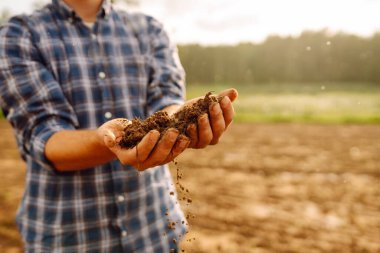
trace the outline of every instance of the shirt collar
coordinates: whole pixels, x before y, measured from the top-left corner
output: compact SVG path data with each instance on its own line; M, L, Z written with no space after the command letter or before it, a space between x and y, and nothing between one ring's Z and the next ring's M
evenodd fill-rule
M73 18L77 16L74 10L69 6L62 0L52 0L53 6L64 18ZM101 8L102 9L98 12L97 17L107 18L109 15L111 11L112 5L110 1L111 0L103 0Z

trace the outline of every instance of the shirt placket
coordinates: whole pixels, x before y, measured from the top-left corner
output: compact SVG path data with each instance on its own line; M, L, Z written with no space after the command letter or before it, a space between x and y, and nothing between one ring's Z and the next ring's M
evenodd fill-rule
M128 213L127 206L128 198L125 188L126 181L125 170L122 168L120 168L120 162L116 161L111 162L111 166L113 182L113 187L114 193L115 205L117 208L116 218L115 216L113 220L115 226L119 228L121 234L121 238L122 246L125 252L131 252L129 236L129 229L127 225L127 217Z
M107 73L107 67L103 63L107 61L102 60L106 56L102 47L102 36L100 32L101 20L94 24L94 28L89 30L90 32L92 48L92 53L94 60L94 72L97 83L100 88L102 96L102 121L105 122L114 118L113 98L109 82L110 74L112 73ZM125 171L120 168L120 163L114 160L111 164L114 196L115 204L117 208L117 217L114 217L113 225L117 227L120 231L120 238L124 253L125 252L131 252L132 249L130 244L126 219L127 215L127 204L124 186L125 182Z
M95 78L97 83L101 90L102 100L102 112L101 110L102 116L102 121L105 122L114 118L113 98L110 85L109 86L108 80L110 77L111 73L107 73L107 68L102 60L103 57L106 57L102 50L101 39L101 34L99 34L101 23L99 20L95 23L93 28L89 30L91 38L92 48L93 48L92 52L95 62L94 66L95 70L94 73L96 74Z

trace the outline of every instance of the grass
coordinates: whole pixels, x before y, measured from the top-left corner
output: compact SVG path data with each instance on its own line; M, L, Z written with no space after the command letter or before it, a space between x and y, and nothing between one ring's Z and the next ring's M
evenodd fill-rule
M206 85L194 84L187 85L187 98L202 96L209 91L218 92L226 88L235 87L239 92L239 99L235 102L236 118L236 122L262 122L269 123L286 122L309 123L322 123L326 124L335 123L340 123L371 124L380 123L380 84L356 83L317 83L291 84L250 84L245 85L211 84ZM0 109L0 118L4 117Z
M239 99L235 102L236 116L236 121L241 122L266 122L270 123L283 122L312 123L354 123L361 124L380 123L380 85L375 84L357 83L311 83L307 84L272 84L230 85L188 85L187 90L187 94L188 98L200 96L211 90L217 92L229 87L235 87L239 92Z

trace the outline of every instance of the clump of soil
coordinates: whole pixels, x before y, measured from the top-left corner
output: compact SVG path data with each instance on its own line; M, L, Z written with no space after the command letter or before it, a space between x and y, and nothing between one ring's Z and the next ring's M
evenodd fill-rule
M186 132L188 125L192 123L196 123L199 117L205 113L209 114L209 109L212 104L218 102L218 99L209 92L203 97L205 98L200 99L192 105L186 106L182 109L174 114L175 115L170 116L165 112L161 111L157 112L149 117L143 121L137 118L133 119L131 124L127 125L124 130L124 135L122 139L119 144L122 147L127 149L132 148L138 144L141 140L149 131L154 130L158 130L161 134L170 128L175 128L182 134L187 136Z

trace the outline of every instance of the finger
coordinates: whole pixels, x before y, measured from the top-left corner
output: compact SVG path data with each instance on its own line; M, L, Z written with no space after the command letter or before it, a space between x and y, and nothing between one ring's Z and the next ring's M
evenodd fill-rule
M198 140L198 136L197 125L195 124L190 124L188 127L186 132L190 139L190 142L189 147L191 148L195 148L197 146Z
M220 101L220 105L223 112L223 115L225 123L225 128L227 128L230 124L232 121L235 114L235 112L231 102L228 96L226 96Z
M210 144L210 143L213 138L213 133L210 124L209 119L207 114L203 114L198 120L198 142L196 148L203 148Z
M164 164L168 163L172 161L179 155L188 147L190 143L190 139L187 137L181 134L178 138L169 155L163 163Z
M142 140L138 143L134 149L136 156L137 162L140 163L145 161L149 156L152 151L159 140L160 136L160 132L156 130L151 130L149 133L144 136Z
M168 129L161 139L156 145L154 149L145 162L143 162L143 166L152 167L163 163L169 155L174 145L179 134L178 130L174 129Z
M160 133L157 131L153 130L146 135L137 146L132 149L126 149L122 148L118 145L116 145L112 147L110 147L110 149L117 157L121 164L126 165L138 166L139 164L138 156L144 157L147 156L146 153L150 153L159 139ZM138 147L138 151L142 154L139 154L137 151L136 153Z
M227 96L230 100L232 102L238 97L238 93L236 89L232 88L228 89L227 89L218 94L218 97L221 98L225 96Z
M99 136L100 136L104 143L107 147L112 147L116 144L117 144L123 135L123 133L124 127L131 123L130 122L130 121L126 119L122 119L121 118L117 119L111 120L105 123L101 126L99 128L97 131Z
M120 131L113 131L115 138L115 142L118 144L121 142L124 137L124 131L122 130Z
M211 126L213 135L213 139L211 140L210 144L213 145L217 144L219 139L223 133L225 129L225 121L223 116L223 112L221 108L219 103L214 103L214 104L209 107L211 107L210 110Z

